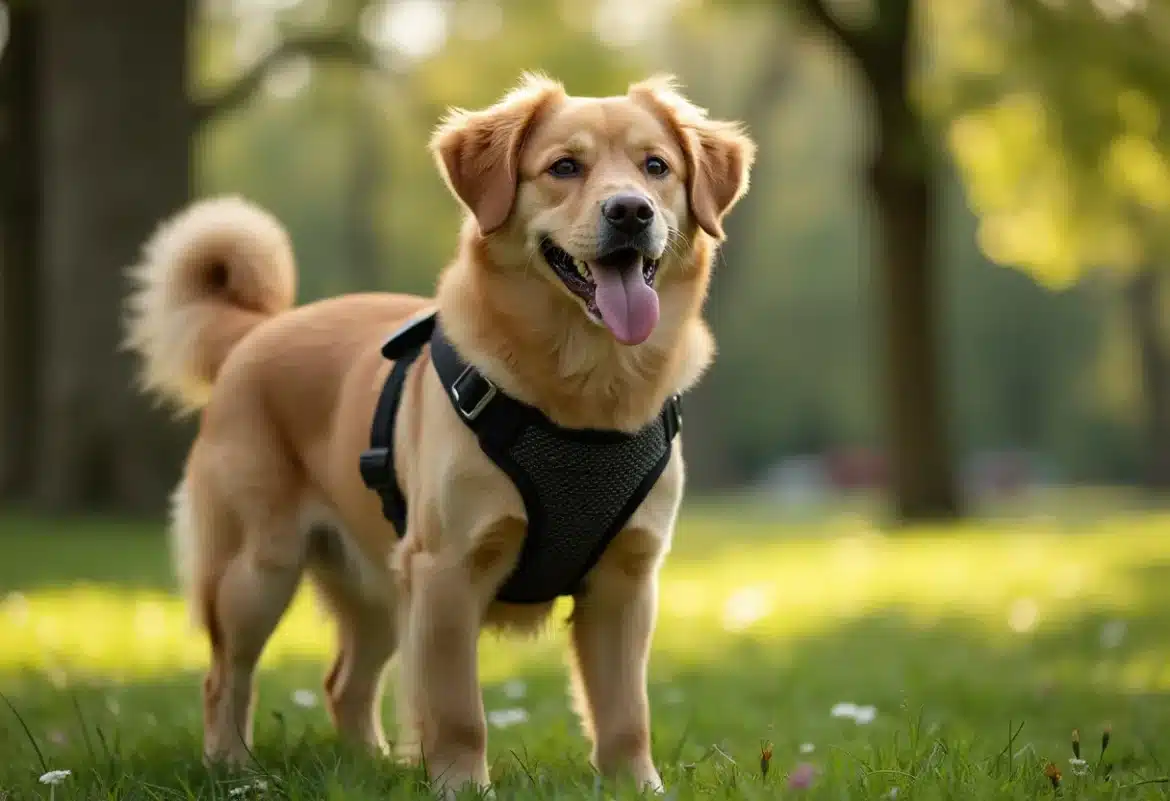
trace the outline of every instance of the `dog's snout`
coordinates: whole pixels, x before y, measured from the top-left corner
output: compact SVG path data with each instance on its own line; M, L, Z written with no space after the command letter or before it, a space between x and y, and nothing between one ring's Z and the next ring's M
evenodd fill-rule
M633 193L626 193L612 196L602 203L602 213L608 223L623 233L630 235L638 234L647 228L653 220L654 214L654 209L649 199L642 195Z

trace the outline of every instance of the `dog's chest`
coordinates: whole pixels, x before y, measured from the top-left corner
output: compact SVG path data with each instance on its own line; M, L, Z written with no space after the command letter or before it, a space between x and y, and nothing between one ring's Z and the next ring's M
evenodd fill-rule
M528 519L527 534L518 564L499 592L498 599L513 602L542 602L558 596L575 593L581 580L646 497L671 456L671 439L665 417L660 417L635 436L594 441L565 435L538 425L527 426L505 453L487 454L508 474L523 498Z

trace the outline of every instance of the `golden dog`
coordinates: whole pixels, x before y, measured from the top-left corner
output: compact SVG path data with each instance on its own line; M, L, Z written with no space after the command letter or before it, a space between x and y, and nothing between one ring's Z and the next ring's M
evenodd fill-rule
M613 98L571 97L552 80L530 76L485 111L453 111L436 130L430 146L447 185L468 211L453 261L442 271L434 300L393 294L354 294L293 308L296 276L290 243L282 226L262 210L231 196L198 202L163 224L147 244L128 306L128 345L142 357L142 385L189 411L202 409L201 424L173 502L172 538L176 568L212 651L204 688L206 758L243 761L250 741L254 673L262 650L307 571L339 626L339 651L325 682L329 712L339 732L382 751L388 749L379 718L382 677L389 659L399 653L399 753L424 759L435 786L449 794L467 783L488 786L485 719L477 674L477 638L483 625L535 631L552 606L498 603L494 594L515 566L526 532L525 506L509 478L482 452L472 431L458 418L424 352L408 373L398 418L396 466L412 519L400 538L359 476L358 461L389 364L378 351L386 335L420 312L436 306L451 344L504 392L535 407L560 426L635 432L656 418L669 397L692 387L713 356L713 341L700 315L723 218L746 190L755 146L735 123L713 120L682 97L668 79L650 79ZM589 574L572 612L572 683L596 767L604 776L628 772L642 785L663 786L651 758L646 680L659 566L669 548L685 480L681 449L676 446L663 474ZM601 252L615 230L636 244L616 260Z

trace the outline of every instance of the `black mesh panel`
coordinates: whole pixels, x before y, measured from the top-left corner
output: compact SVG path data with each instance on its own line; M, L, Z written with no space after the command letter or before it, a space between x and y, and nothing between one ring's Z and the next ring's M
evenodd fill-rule
M544 525L536 527L531 508L528 535L520 562L498 597L508 601L545 600L571 591L597 549L605 543L621 513L670 448L662 415L639 434L614 442L578 442L538 426L528 426L513 445L509 453L537 494Z

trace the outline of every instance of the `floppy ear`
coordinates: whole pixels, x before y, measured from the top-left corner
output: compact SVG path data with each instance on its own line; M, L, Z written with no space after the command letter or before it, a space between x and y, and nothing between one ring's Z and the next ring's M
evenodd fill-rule
M486 235L503 226L509 216L516 194L520 152L527 131L541 110L554 100L565 96L560 84L538 75L525 75L520 85L493 106L479 111L452 109L433 134L430 147L440 172L450 189L476 218L482 233Z
M668 76L657 76L629 87L629 97L649 108L669 125L683 148L688 167L687 186L691 211L700 227L715 239L723 239L722 219L748 189L750 172L755 156L756 146L738 122L708 119L706 110L693 105L680 94L673 79Z

